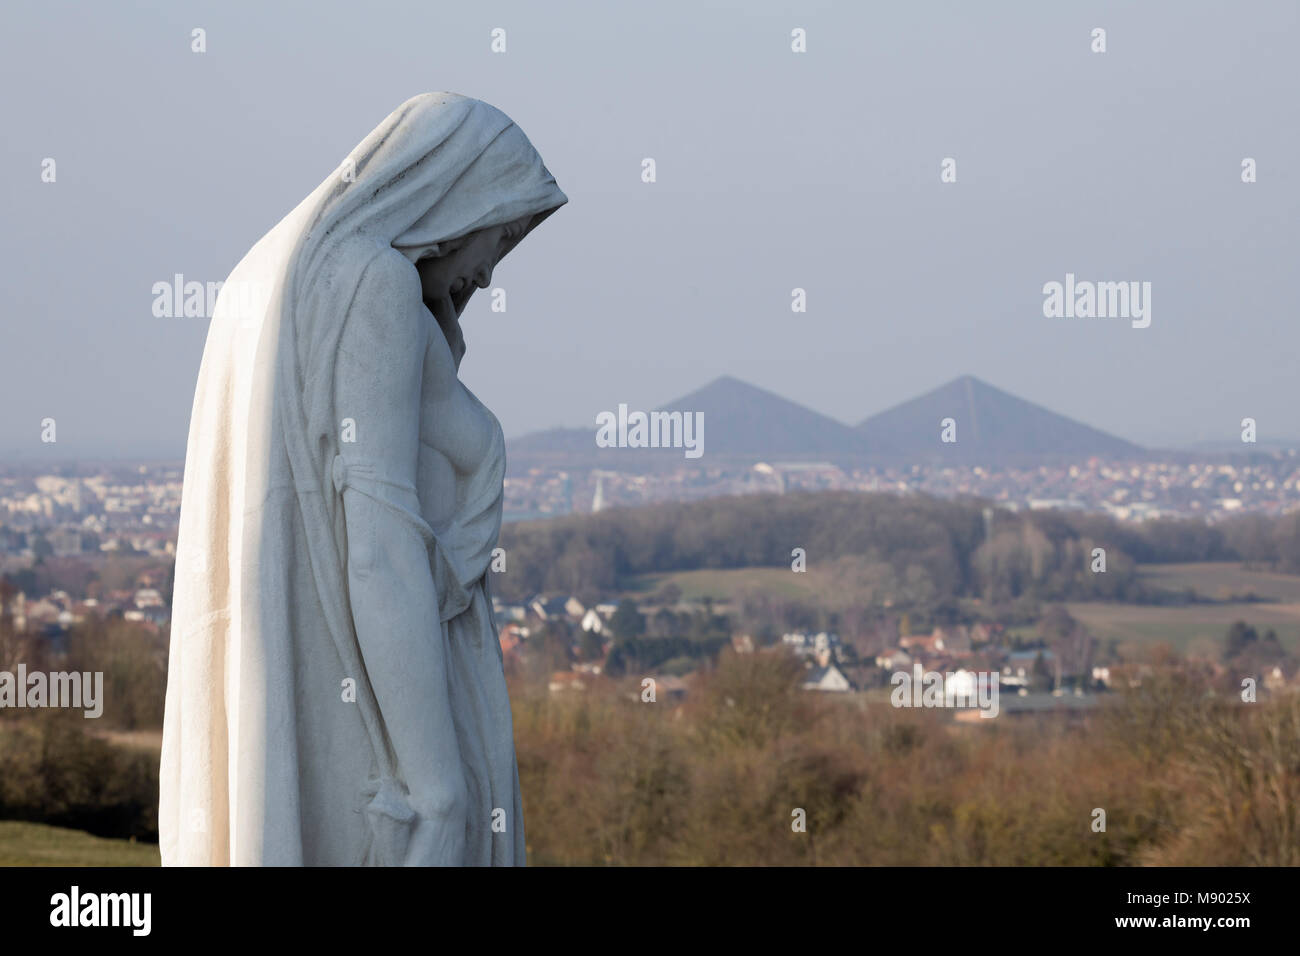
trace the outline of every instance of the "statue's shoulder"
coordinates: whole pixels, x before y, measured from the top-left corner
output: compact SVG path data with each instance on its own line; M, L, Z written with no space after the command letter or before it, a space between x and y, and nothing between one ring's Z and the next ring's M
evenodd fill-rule
M347 243L341 250L342 254L362 266L361 285L369 287L370 291L391 287L403 292L413 292L419 302L420 281L418 272L407 257L389 245L358 238Z
M418 272L406 257L391 247L371 243L357 242L344 251L361 270L355 294L349 307L348 326L363 326L372 333L382 333L387 338L413 346L426 330L420 316L421 284Z

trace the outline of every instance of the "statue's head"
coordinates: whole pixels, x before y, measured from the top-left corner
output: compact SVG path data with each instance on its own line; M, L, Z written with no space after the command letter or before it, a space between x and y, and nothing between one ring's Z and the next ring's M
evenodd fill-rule
M326 315L318 308L309 316L296 317L295 303L311 290L339 280L340 263L352 262L363 269L376 243L391 246L411 262L420 276L422 300L437 319L458 361L465 349L457 320L475 289L488 287L495 265L534 228L568 200L525 135L509 117L488 103L452 93L430 93L413 97L392 113L351 152L343 165L284 221L302 233L293 253L290 290L285 299L293 317L285 327L308 355L314 342L327 341L341 329L344 313ZM336 300L346 308L347 295Z
M458 320L474 291L489 286L495 266L528 230L533 213L509 222L481 229L454 240L441 242L416 263L422 286L422 298L447 336L457 362L463 357L465 347Z
M533 215L478 230L448 242L442 242L415 264L420 274L421 293L425 303L442 324L460 316L475 289L484 289L491 284L491 273L497 264L524 234Z
M392 145L393 159L378 164L358 161L360 195L380 197L385 237L414 263L420 276L423 300L441 326L459 365L465 347L458 320L475 289L489 287L496 264L542 221L567 200L522 131L507 116L488 104L455 94L424 94L405 103L373 137L377 153Z

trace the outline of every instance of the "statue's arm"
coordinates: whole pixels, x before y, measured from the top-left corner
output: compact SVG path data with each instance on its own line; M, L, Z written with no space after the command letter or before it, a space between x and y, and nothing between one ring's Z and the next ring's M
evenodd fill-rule
M422 370L429 338L429 322L420 305L419 275L405 258L395 251L381 254L364 273L343 329L335 371L335 401L339 419L355 421L355 441L339 444L346 472L343 500L348 547L347 572L351 609L363 660L415 812L419 815L407 861L418 864L458 863L463 849L466 806L465 785L449 699L439 607L415 485L418 464Z

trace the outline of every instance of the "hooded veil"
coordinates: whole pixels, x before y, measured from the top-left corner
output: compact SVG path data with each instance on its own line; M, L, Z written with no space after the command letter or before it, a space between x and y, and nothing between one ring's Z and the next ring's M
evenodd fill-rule
M511 246L567 200L521 130L489 104L452 93L412 97L378 126L331 176L257 243L233 271L220 292L209 330L193 403L178 542L160 782L159 831L164 865L396 863L383 822L405 815L393 752L369 681L349 608L339 414L332 385L340 337L367 265L392 248L414 262L443 243L485 228L532 217ZM511 803L512 839L467 852L468 862L522 863L523 841L508 703L497 698L484 702L473 688L455 688L470 713L505 711L505 728L468 724L463 732L491 755L465 771L486 804ZM474 613L476 626L490 627L497 668L500 660L489 604L440 593L445 618ZM437 564L448 561L426 526L436 581L469 584L480 569L440 574ZM499 526L500 477L496 478L495 522L487 501L484 544L489 552ZM355 701L341 702L341 684L354 683Z

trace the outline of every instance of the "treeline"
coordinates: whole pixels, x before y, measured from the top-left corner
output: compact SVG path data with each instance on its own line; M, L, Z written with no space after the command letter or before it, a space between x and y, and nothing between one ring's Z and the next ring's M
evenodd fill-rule
M44 709L21 717L0 719L0 819L29 821L87 831L97 836L157 841L158 754L119 746L88 734L80 713Z
M1205 678L1193 672L1150 676L1138 688L1117 694L1109 707L1083 716L1002 717L962 730L943 711L894 708L883 702L856 705L799 690L804 669L784 655L723 653L716 667L694 684L682 705L642 703L636 680L625 681L625 694L516 692L511 703L532 865L702 865L1297 866L1300 861L1296 808L1300 803L1300 695L1287 694L1246 706L1232 693L1207 694ZM1106 808L1106 829L1094 833L1095 807Z
M650 572L790 565L793 548L804 548L811 564L849 554L873 557L904 569L918 563L965 586L969 568L960 558L977 548L983 531L979 509L940 500L840 493L799 493L782 496L760 495L658 505L505 526L500 540L508 555L508 573L494 576L493 586L506 598L518 600L536 592L566 592L593 597L610 592L626 577Z
M995 512L990 533L986 533L983 502L848 492L802 492L783 495L755 495L663 504L505 526L500 539L508 554L508 573L494 576L496 591L506 600L521 600L540 592L571 593L587 601L609 593L633 575L684 570L790 566L794 549L805 549L809 571L847 557L894 585L920 595L918 602L968 596L1000 601L1027 596L1045 600L1107 599L1137 601L1157 598L1143 590L1136 573L1136 564L1205 561L1239 561L1300 574L1300 513L1276 519L1248 515L1212 526L1196 520L1161 520L1125 526L1106 516L1071 512ZM1105 549L1106 575L1092 572L1094 548Z
M103 675L100 717L88 721L83 715L84 708L0 709L0 819L22 820L78 829L100 836L156 841L157 833L158 754L109 741L104 731L144 731L161 729L166 687L167 636L146 626L123 620L90 618L74 626L60 642L14 630L11 620L0 614L0 670L14 672L21 663L29 673L72 672Z
M129 731L159 729L162 725L165 700L168 634L146 625L117 618L90 617L72 626L61 639L52 640L37 634L15 632L10 620L0 615L0 670L11 670L22 662L29 673L54 671L103 674L103 714L92 723L96 729ZM0 716L19 719L27 711L12 711Z

